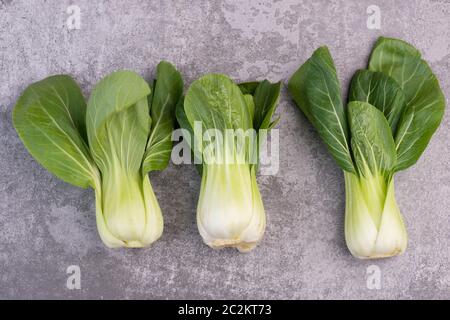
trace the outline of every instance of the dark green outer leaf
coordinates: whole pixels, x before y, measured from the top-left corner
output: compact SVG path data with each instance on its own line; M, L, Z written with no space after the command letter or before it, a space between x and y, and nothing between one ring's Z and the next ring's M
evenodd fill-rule
M255 91L254 96L255 107L255 111L253 119L253 126L255 130L264 129L268 129L271 124L273 114L278 104L280 94L281 86L281 82L275 83L271 83L265 79L264 81L260 82Z
M254 95L256 89L260 83L259 81L254 81L250 82L247 82L239 83L238 86L243 94L247 94Z
M369 70L383 72L396 80L404 92L407 105L397 127L397 132L395 138L397 153L397 164L395 171L403 170L414 164L421 156L433 134L438 127L444 114L445 100L437 79L425 61L420 58L420 53L412 46L402 41L394 39L380 38L374 48L369 64Z
M157 68L157 78L153 87L152 99L150 106L150 110L152 121L152 126L150 136L148 142L143 164L143 172L146 173L153 170L162 170L166 168L169 161L172 148L171 136L175 123L175 108L182 94L183 88L183 81L180 73L169 62L161 61Z
M86 106L84 98L78 85L71 77L64 75L56 75L30 85L22 94L13 110L13 122L19 136L30 153L41 165L61 179L76 186L83 187L93 186L93 177L97 172L85 141L85 112Z
M189 146L191 150L191 159L196 163L196 167L200 175L202 175L201 155L197 156L194 152L193 143L194 133L192 128L187 118L184 108L184 97L181 97L176 107L176 117L180 128L184 129L188 132L190 136L183 135L183 138Z
M279 117L273 121L271 120L274 112L278 104L281 87L281 82L275 83L270 83L267 79L260 82L257 81L253 82L246 82L238 84L239 87L244 95L252 95L254 102L254 108L250 111L253 121L253 126L255 130L264 129L271 129L278 123L280 119Z
M373 48L370 59L369 64L371 70L373 69L382 69L387 66L384 62L389 60L391 64L401 64L404 56L409 56L419 58L421 57L421 53L418 50L408 43L404 41L398 39L382 37L379 37ZM375 63L379 65L375 68Z
M273 115L278 105L281 87L281 82L275 83L270 83L267 79L260 82L249 82L240 84L241 91L250 93L248 95L252 100L250 113L253 120L253 127L257 133L257 140L258 140L256 148L252 148L252 152L250 156L252 162L256 160L256 164L255 169L258 170L259 158L259 147L265 142L267 136L258 131L261 129L270 131L280 120L279 117L273 121L272 120Z
M349 101L365 101L376 107L383 112L391 128L393 134L395 135L398 121L403 112L406 105L404 94L402 90L395 80L381 72L374 72L367 70L358 70L353 77L351 82L351 86L349 94Z
M333 61L327 48L321 47L315 51L311 57L297 70L290 80L288 86L289 91L296 103L310 121L315 127L326 144L334 159L342 169L351 172L355 172L355 170L349 146L349 138L347 121L342 102L339 83Z
M364 176L368 169L374 175L382 173L390 174L396 162L396 154L395 145L389 124L381 111L369 103L357 101L353 101L348 104L348 116L351 133L351 144L353 154L359 173Z

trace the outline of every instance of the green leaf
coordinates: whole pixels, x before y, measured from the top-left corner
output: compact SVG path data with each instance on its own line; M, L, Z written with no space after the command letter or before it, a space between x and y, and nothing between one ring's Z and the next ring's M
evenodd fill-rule
M270 123L267 129L270 130L276 126L279 122L281 118L280 119L280 115L279 117L275 118L275 120Z
M189 123L193 129L197 120L201 123L203 134L206 134L208 129L217 129L224 135L226 129L239 129L246 130L252 128L252 121L245 98L237 85L230 79L226 76L221 74L208 74L193 82L187 92L184 102L184 109ZM193 151L203 155L203 145L198 143L200 150ZM214 137L206 136L206 140L214 141ZM194 136L194 140L200 138Z
M177 104L176 109L176 116L178 123L180 127L181 128L187 130L193 137L193 130L187 118L184 108L184 96L182 96ZM191 142L190 139L187 139L188 144L191 146Z
M251 119L253 119L255 114L255 103L252 95L250 94L244 94L244 96L248 111Z
M131 71L117 71L102 79L94 88L88 101L87 114L87 130L91 152L102 173L120 168L129 174L140 170L150 129L150 118L147 97L150 93L150 88L143 78Z
M282 82L272 83L267 80L251 82L246 82L238 84L239 87L244 95L251 95L254 100L253 106L250 109L250 114L253 120L253 127L255 130L264 129L270 129L279 121L279 117L276 121L276 123L271 120L274 112L278 104Z
M239 85L242 92L248 92L245 97L250 97L251 101L248 102L251 117L253 120L253 128L256 130L258 139L257 148L253 148L250 158L257 162L255 165L255 170L258 171L259 161L259 149L260 145L266 142L267 135L258 131L261 129L270 131L279 121L279 116L276 120L272 121L272 117L275 110L278 105L281 87L281 82L276 83L272 83L267 80L264 80L260 82L251 82L243 83Z
M398 121L406 105L404 93L395 80L381 72L374 72L367 70L358 70L353 77L351 82L351 86L349 94L349 101L360 101L367 102L376 107L383 112L391 128L393 134L395 135Z
M238 86L229 78L225 75L219 74L207 74L192 83L186 95L184 103L184 107L189 123L193 126L195 121L202 121L204 128L225 129L242 129L246 130L252 127L252 123L245 99Z
M197 156L194 152L193 143L192 139L194 138L194 133L192 128L187 118L184 108L184 97L181 97L176 107L176 117L180 128L184 129L188 132L190 136L187 136L183 135L183 138L189 146L191 150L191 159L193 159L197 169L200 175L202 175L202 171L201 158Z
M437 79L426 62L420 58L420 53L412 46L400 40L384 38L379 38L373 50L369 64L369 70L382 72L395 79L405 94L406 108L399 121L395 138L397 153L397 163L395 171L403 170L414 164L418 160L428 144L433 134L438 127L444 114L445 100Z
M172 142L171 137L175 122L175 108L182 94L183 88L183 81L180 73L176 70L174 66L167 62L163 61L158 64L155 84L150 105L150 109L152 121L151 133L148 142L143 164L143 172L146 173L153 170L162 170L167 167L169 161L172 148Z
M411 45L404 41L398 39L382 37L379 37L373 48L370 59L369 64L369 70L381 70L385 69L388 70L392 66L398 64L402 64L404 55L405 56L420 58L422 54L415 48ZM387 61L389 61L389 65L385 65ZM384 73L388 74L391 72L386 72Z
M334 159L342 169L351 172L355 172L350 150L349 145L349 138L347 121L342 102L339 83L333 61L327 48L321 47L315 51L311 57L296 71L290 80L288 85L288 89L293 98L296 103L316 129L326 144Z
M253 119L253 126L255 130L264 129L269 129L272 119L273 114L278 104L280 94L281 86L281 82L275 83L271 83L265 79L264 81L260 82L255 91L254 95L255 109L255 113Z
M367 169L374 175L382 173L390 174L396 162L396 153L394 140L388 123L383 113L377 108L366 102L353 101L348 104L348 116L351 133L351 142L352 150L359 173L363 176L367 176Z
M258 81L254 81L250 82L247 82L239 83L238 86L243 94L245 95L246 94L254 95L255 91L258 86L260 82Z
M32 84L22 93L13 111L13 122L19 136L30 153L41 165L61 179L76 186L85 188L93 184L93 179L97 170L90 155L85 139L85 114L86 106L84 98L78 85L71 77L64 75L56 75Z

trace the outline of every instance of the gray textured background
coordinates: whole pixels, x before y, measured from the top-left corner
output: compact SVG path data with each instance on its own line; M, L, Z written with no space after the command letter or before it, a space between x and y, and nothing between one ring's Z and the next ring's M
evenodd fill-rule
M112 70L130 68L150 78L159 59L168 59L180 68L187 84L205 72L224 72L238 80L261 79L286 80L317 46L326 44L330 47L344 89L355 69L364 67L374 41L381 35L397 37L407 40L420 49L440 80L445 94L450 98L450 0L412 1L207 1L34 1L0 0L0 298L335 298L450 298L450 170L450 121L448 112L425 153L415 167L396 176L397 199L406 221L410 238L409 247L403 256L387 260L361 261L355 259L347 252L343 236L344 186L342 174L305 118L293 105L284 90L278 112L282 118L279 127L282 141L279 174L259 178L268 221L265 238L257 249L246 255L230 249L215 251L203 244L196 228L195 210L200 182L194 167L172 165L164 172L150 175L164 214L165 228L162 238L147 250L111 250L104 247L96 233L93 191L73 187L57 179L38 165L26 151L12 127L11 110L21 91L30 83L55 73L69 73L78 80L86 94L99 79ZM377 264L382 272L382 290L368 290L366 286L366 267ZM68 31L66 9L71 3L81 7L81 29ZM66 268L73 263L81 268L81 290L68 290ZM381 8L381 30L368 30L366 9L372 3Z

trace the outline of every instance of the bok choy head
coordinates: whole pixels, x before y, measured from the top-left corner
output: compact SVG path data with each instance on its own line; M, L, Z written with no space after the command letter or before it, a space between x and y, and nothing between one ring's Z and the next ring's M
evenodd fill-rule
M445 100L437 79L418 51L412 46L401 40L380 37L375 45L370 58L368 69L357 71L352 80L349 92L349 103L344 107L340 92L340 87L333 61L327 48L323 47L316 50L308 61L299 68L289 81L288 89L296 103L316 129L328 148L332 156L344 172L346 193L345 234L347 245L352 254L359 258L376 258L393 256L405 251L407 244L407 235L404 223L395 199L394 190L394 174L413 165L419 158L428 144L431 137L440 124L444 112Z
M93 90L87 104L77 83L67 75L52 76L30 85L22 94L13 111L13 123L23 143L36 160L48 170L64 181L83 188L90 186L95 190L96 202L96 220L100 236L107 247L145 247L160 237L163 229L163 221L160 208L152 189L148 176L148 171L164 169L168 163L172 144L171 139L174 123L175 107L182 93L183 83L179 73L170 63L162 62L157 67L157 79L151 86L139 75L131 71L117 71L102 79Z
M253 249L263 236L266 221L264 209L256 178L258 159L258 143L263 139L260 130L268 130L276 124L271 120L279 99L280 83L273 84L267 81L237 84L223 74L208 74L193 82L188 90L183 102L177 106L177 118L180 125L193 139L189 142L195 159L201 164L199 168L202 175L201 187L197 210L197 223L199 231L205 243L213 248L234 247L243 252Z

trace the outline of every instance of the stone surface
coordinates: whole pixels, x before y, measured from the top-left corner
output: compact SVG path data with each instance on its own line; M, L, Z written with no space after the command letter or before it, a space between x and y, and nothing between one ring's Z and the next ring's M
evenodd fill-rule
M90 1L86 0L36 1L2 0L0 6L0 298L190 298L282 298L286 299L385 298L450 298L450 220L450 121L448 112L426 151L415 167L396 176L397 200L406 220L410 241L406 254L397 258L374 261L358 261L346 249L343 232L344 192L343 176L310 124L291 102L284 88L278 112L282 117L279 125L281 141L279 174L259 178L268 221L265 238L257 249L246 255L230 249L215 251L203 244L196 227L195 212L200 180L193 166L171 166L164 172L150 175L164 214L165 228L162 238L147 250L111 250L104 247L98 236L95 224L94 191L78 189L58 180L39 165L26 151L12 127L11 110L21 91L30 83L56 73L69 73L78 80L87 96L95 82L112 70L130 68L150 78L159 59L171 60L182 72L187 84L206 72L223 72L240 81L265 78L286 81L301 63L320 45L329 45L344 89L355 69L364 67L374 41L381 35L402 38L419 48L440 80L445 95L450 98L450 4L448 0L376 1L381 11L381 30L367 29L367 8L373 1L242 1ZM66 10L71 3L81 8L81 30L68 30ZM78 264L81 271L81 290L66 289L67 267ZM377 265L381 271L381 290L369 290L367 286L367 267Z

